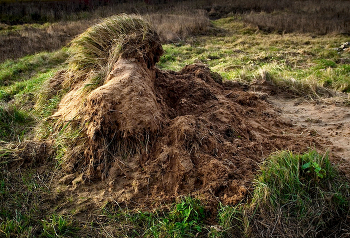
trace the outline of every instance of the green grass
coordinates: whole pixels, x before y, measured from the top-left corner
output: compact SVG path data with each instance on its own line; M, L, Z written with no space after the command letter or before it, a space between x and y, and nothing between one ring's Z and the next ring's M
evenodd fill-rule
M69 215L61 215L53 208L54 204L61 201L60 199L52 199L52 180L57 172L51 169L44 170L36 165L32 164L24 168L8 162L8 160L12 160L11 155L11 149L4 151L0 149L0 237L76 237L76 234L79 230L79 225ZM49 160L40 162L46 165L50 168L54 167L54 161Z
M63 63L64 63L68 56L67 49L64 48L56 52L49 53L45 52L15 60L8 60L0 65L0 102L9 103L21 109L22 108L27 111L39 115L47 116L48 109L44 107L54 107L47 104L37 111L33 111L36 102L41 92L44 83L56 73L60 68L65 67Z
M75 237L77 236L77 232L80 228L68 217L63 217L65 216L53 214L50 218L49 221L45 220L42 221L42 227L43 225L42 231L44 232L40 235L43 237Z
M77 232L80 229L70 218L55 214L48 218L44 218L41 220L33 219L33 217L28 216L17 213L15 218L6 220L0 223L0 229L1 237L45 237L49 238L64 237L77 237Z
M212 230L213 237L242 237L244 234L244 222L245 217L243 215L244 213L242 204L234 206L224 205L220 203L219 205L218 212L218 224L220 227L220 229Z
M10 33L16 33L16 32L25 30L29 28L42 29L44 29L51 25L53 23L46 23L42 24L34 23L33 24L29 24L13 25L1 25L0 23L0 35L7 35Z
M221 223L227 231L235 227L234 231L240 231L245 235L250 236L260 232L266 236L283 235L294 237L301 237L306 235L310 237L314 237L321 234L326 235L332 234L332 232L339 233L342 227L347 224L347 217L349 213L350 203L349 185L344 178L331 163L327 154L323 155L314 151L310 151L301 155L286 151L282 151L272 155L261 165L259 174L255 182L254 189L251 200L247 203L238 205L235 207L228 207L221 208L219 215Z
M172 206L169 211L164 210L162 211L148 212L136 211L130 211L108 203L103 209L103 213L105 213L111 223L117 222L119 223L115 230L115 236L120 237L171 237L175 238L186 237L196 237L199 235L203 235L208 233L207 224L205 224L206 212L200 200L190 197L184 197L177 203Z
M86 235L87 230L90 230L89 235L95 236L108 235L114 237L171 237L175 238L188 237L195 237L202 235L208 234L208 224L205 223L206 213L203 206L199 200L191 197L184 197L168 209L160 210L152 212L130 210L126 207L122 208L115 204L109 203L103 207L99 216L105 218L100 222L93 221L91 222L75 220L71 215L60 215L53 211L41 209L39 204L40 198L36 198L31 201L29 200L34 194L43 196L46 191L41 191L41 184L36 183L37 179L31 177L27 184L24 182L16 181L17 188L9 185L4 179L0 180L0 201L1 205L6 205L0 211L0 237L77 237ZM21 188L24 194L20 194L16 190ZM31 189L27 187L29 185Z
M43 174L34 169L23 173L7 173L5 164L0 164L2 171L0 178L0 231L4 237L78 237L84 234L112 236L117 237L239 237L247 236L251 237L262 232L266 235L287 235L298 236L303 234L312 237L316 234L328 234L327 229L340 233L340 225L344 223L349 212L349 187L338 173L336 168L330 163L327 154L323 155L313 151L301 155L283 151L272 155L262 164L256 180L253 193L247 202L232 206L219 204L217 219L217 225L212 225L212 216L205 208L201 201L192 197L182 197L175 204L152 211L145 211L141 209L130 210L126 207L110 202L101 208L101 212L94 212L103 220L95 221L84 221L78 220L72 215L61 215L54 211L61 206L65 199L57 200L53 203L44 199L50 192L50 180L53 172ZM305 228L311 229L305 234Z
M5 102L14 99L19 104L25 100L29 97L33 97L28 99L32 101L35 100L34 96L39 92L42 87L44 82L48 79L53 76L57 69L51 69L51 70L41 73L40 72L35 75L27 80L23 81L17 81L8 86L2 88L0 92L0 100L5 101Z
M63 48L64 49L51 53L44 52L33 55L27 56L17 60L8 60L0 64L0 87L7 86L20 81L25 81L35 75L39 73L43 73L48 72L52 68L62 63L68 58L67 49Z
M52 202L49 198L51 192L50 187L53 171L40 171L35 168L28 168L24 170L19 169L15 170L11 170L11 166L3 162L4 157L0 154L0 237L68 237L68 235L74 234L78 229L70 217L56 214L55 211L48 212Z
M62 94L58 93L50 97L43 103L39 106L35 107L42 94L43 86L48 79L55 75L58 70L65 67L64 63L68 56L67 49L63 48L62 50L50 53L44 52L31 56L27 56L17 60L8 60L0 65L0 140L9 141L18 141L23 139L27 133L31 131L35 124L43 118L51 115L57 106L61 98Z
M163 46L165 53L158 64L159 67L164 69L179 70L185 65L200 61L209 65L212 70L219 73L227 80L235 80L249 82L266 79L266 75L277 85L291 89L300 94L307 92L312 94L317 93L316 87L325 87L350 93L350 75L347 63L342 63L342 59L350 59L350 54L345 52L338 53L337 48L344 42L348 41L347 37L339 35L316 36L307 34L289 33L291 34L267 33L245 23L238 17L230 17L214 21L213 25L223 30L216 37L208 36L198 37L189 44L168 44Z
M33 124L34 118L27 113L27 112L20 110L19 110L15 107L5 107L0 104L0 141L21 141L23 138L26 132L30 130L28 127Z

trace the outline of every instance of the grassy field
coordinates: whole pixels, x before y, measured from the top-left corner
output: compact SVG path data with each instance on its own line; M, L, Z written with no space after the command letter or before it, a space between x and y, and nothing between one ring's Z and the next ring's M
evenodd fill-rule
M286 87L300 94L308 93L317 94L317 88L321 87L346 92L350 92L349 69L349 52L340 52L336 49L349 38L345 36L337 35L316 36L318 35L297 33L281 34L277 32L268 33L259 30L255 27L246 23L238 16L217 20L213 24L219 29L216 36L200 37L190 42L164 45L165 53L158 66L165 69L178 70L187 64L201 62L209 65L211 69L219 73L227 80L250 82L257 80L269 80L282 87Z
M328 156L311 151L302 155L298 155L284 151L271 155L261 167L252 192L246 200L235 206L226 206L222 204L214 211L206 209L206 202L194 197L181 197L173 204L166 204L158 209L132 210L110 202L94 210L90 217L79 217L75 206L69 206L72 200L68 197L60 197L52 187L52 179L60 172L59 155L52 154L47 161L21 165L21 158L14 156L23 150L17 143L43 135L51 128L45 125L45 121L55 110L63 93L59 91L49 96L45 95L45 83L59 71L67 68L66 60L69 56L66 47L52 52L44 52L15 59L8 59L0 65L0 237L215 237L251 237L258 228L261 233L255 236L267 236L287 234L291 237L317 237L318 233L329 236L338 229L350 229L343 222L349 214L349 185L330 162ZM338 51L341 44L349 40L348 36L341 34L318 35L314 33L289 33L277 31L267 31L245 21L243 14L228 17L209 22L203 26L201 21L187 28L184 26L175 32L183 32L166 38L169 33L163 32L165 52L157 66L162 69L179 70L187 64L204 63L227 80L233 80L248 84L265 80L272 82L282 89L311 97L321 97L325 91L333 91L350 92L350 51ZM58 212L62 206L72 207L64 215ZM164 31L166 26L158 24L158 32ZM162 16L153 16L154 22L159 22ZM298 233L292 233L298 228Z
M339 0L299 1L282 0L277 3L273 0L237 0L233 1L221 0L217 1L209 0L198 0L192 1L186 0L166 1L162 0L104 1L89 0L83 1L69 1L63 0L51 1L13 1L0 1L0 62L9 59L19 58L26 55L49 50L57 50L63 47L78 34L82 33L88 26L97 22L101 19L119 13L140 14L147 18L157 30L163 42L174 42L185 39L195 33L208 34L206 30L209 19L213 20L230 16L237 14L241 14L243 20L252 24L259 29L270 33L276 31L281 33L292 32L312 33L318 35L339 34L346 36L350 35L350 26L349 22L350 8L347 1Z

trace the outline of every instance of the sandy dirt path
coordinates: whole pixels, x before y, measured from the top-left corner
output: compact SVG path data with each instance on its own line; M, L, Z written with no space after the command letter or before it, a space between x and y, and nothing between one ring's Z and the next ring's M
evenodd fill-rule
M341 167L348 172L350 171L349 165L350 163L350 107L338 102L335 100L324 101L316 100L308 100L301 98L296 98L292 99L279 96L270 96L269 100L276 108L282 118L283 118L294 125L304 128L306 133L317 135L331 142L325 146L331 154L331 156L338 159ZM349 173L346 174L350 177Z

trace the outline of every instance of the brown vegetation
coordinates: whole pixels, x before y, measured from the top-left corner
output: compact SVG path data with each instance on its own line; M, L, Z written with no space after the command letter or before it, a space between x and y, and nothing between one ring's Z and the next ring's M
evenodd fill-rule
M209 33L210 27L210 22L206 12L202 10L198 10L191 14L189 13L185 13L180 15L174 14L157 14L157 13L146 15L145 17L152 25L155 29L159 35L162 43L176 42L185 40L192 36L199 35L203 35Z
M50 51L59 49L67 45L72 39L86 30L90 26L100 21L99 19L93 19L89 20L84 20L54 23L49 25L43 25L39 27L28 25L14 27L6 25L0 26L0 46L0 62L10 59L20 58L21 57L43 51ZM191 36L201 34L206 34L210 28L210 21L206 14L202 11L196 11L195 13L189 14L184 13L180 15L173 14L169 15L165 14L148 14L143 17L148 20L158 33L161 39L162 43L171 42L176 42L184 40Z
M287 8L280 11L276 11L272 13L260 12L262 13L253 12L244 16L245 20L256 25L261 29L269 31L274 30L288 32L310 32L318 34L338 33L343 34L350 34L350 3L347 1L296 1Z
M0 33L0 63L8 59L14 59L39 52L44 51L51 51L59 49L65 46L77 35L86 30L95 21L91 20L83 20L76 22L65 22L55 23L51 25L39 27L35 27L30 25L25 25L18 28L20 29L12 29L12 27L4 25L3 29Z
M98 1L93 1L87 5L81 1L57 1L43 2L38 5L30 2L14 3L1 3L0 10L3 23L17 23L34 22L28 19L23 22L6 20L6 16L15 10L16 16L32 11L39 16L44 15L37 22L64 20L71 20L67 22L60 22L49 26L35 27L30 26L12 27L4 24L0 25L0 62L7 59L16 58L46 50L55 50L64 46L77 35L99 20L75 20L88 18L97 19L123 12L128 13L142 13L149 21L157 31L162 41L167 42L182 41L193 35L206 34L210 25L209 18L214 19L233 14L243 14L243 20L258 26L261 30L287 32L310 32L318 34L338 33L345 34L350 34L350 5L348 1L335 0L331 1L296 1L292 2L287 0L275 2L270 0L250 1L199 1L150 1L148 5L143 1L136 1L125 3L116 3L112 4L107 1L97 4ZM40 4L48 4L51 8L42 7L37 14ZM22 4L22 11L15 7L16 4ZM48 17L44 14L56 14L52 18Z

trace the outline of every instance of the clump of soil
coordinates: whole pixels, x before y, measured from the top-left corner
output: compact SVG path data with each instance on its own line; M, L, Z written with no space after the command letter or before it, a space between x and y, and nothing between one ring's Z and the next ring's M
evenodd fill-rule
M99 193L93 193L101 199L112 198L119 202L137 201L141 203L146 201L170 199L176 196L194 193L199 194L208 199L217 198L224 203L235 204L245 196L260 162L273 151L287 149L299 152L318 145L318 141L311 135L300 135L300 130L280 119L270 104L265 101L266 95L242 91L236 84L224 83L204 65L198 64L186 66L180 72L164 71L154 68L150 69L138 61L121 58L115 65L104 85L92 91L86 99L84 120L83 124L84 150L67 160L67 169L69 173L81 176L81 181L86 184L84 191L97 189ZM76 190L76 184L68 182L68 186Z
M171 199L177 196L196 193L207 199L216 199L228 204L234 204L244 198L260 162L273 151L287 149L299 152L318 145L312 134L308 135L301 135L300 130L280 118L269 103L265 101L267 95L248 92L236 83L223 83L221 77L202 64L195 64L184 67L180 72L158 70L155 65L163 51L158 37L155 32L139 19L122 16L92 28L75 41L74 48L83 50L92 45L91 40L96 44L103 45L103 37L98 37L100 31L111 37L105 50L89 50L83 54L78 49L72 64L77 69L83 68L83 72L68 70L60 82L50 82L58 88L69 86L69 91L63 98L56 113L52 117L56 123L56 130L58 135L69 128L81 135L74 140L67 139L66 143L71 145L70 151L66 153L64 168L68 175L60 180L66 188L85 193L82 197L91 197L99 201L111 198L118 202L137 201L139 205L150 201ZM129 33L117 41L120 47L114 45L114 32L105 31L116 24L121 24ZM111 69L105 78L96 84L92 75L96 75L96 69ZM100 64L97 55L92 62L88 61L91 54L102 55L108 67ZM116 56L112 49L119 49ZM89 89L90 84L96 87ZM88 64L90 68L82 67Z

